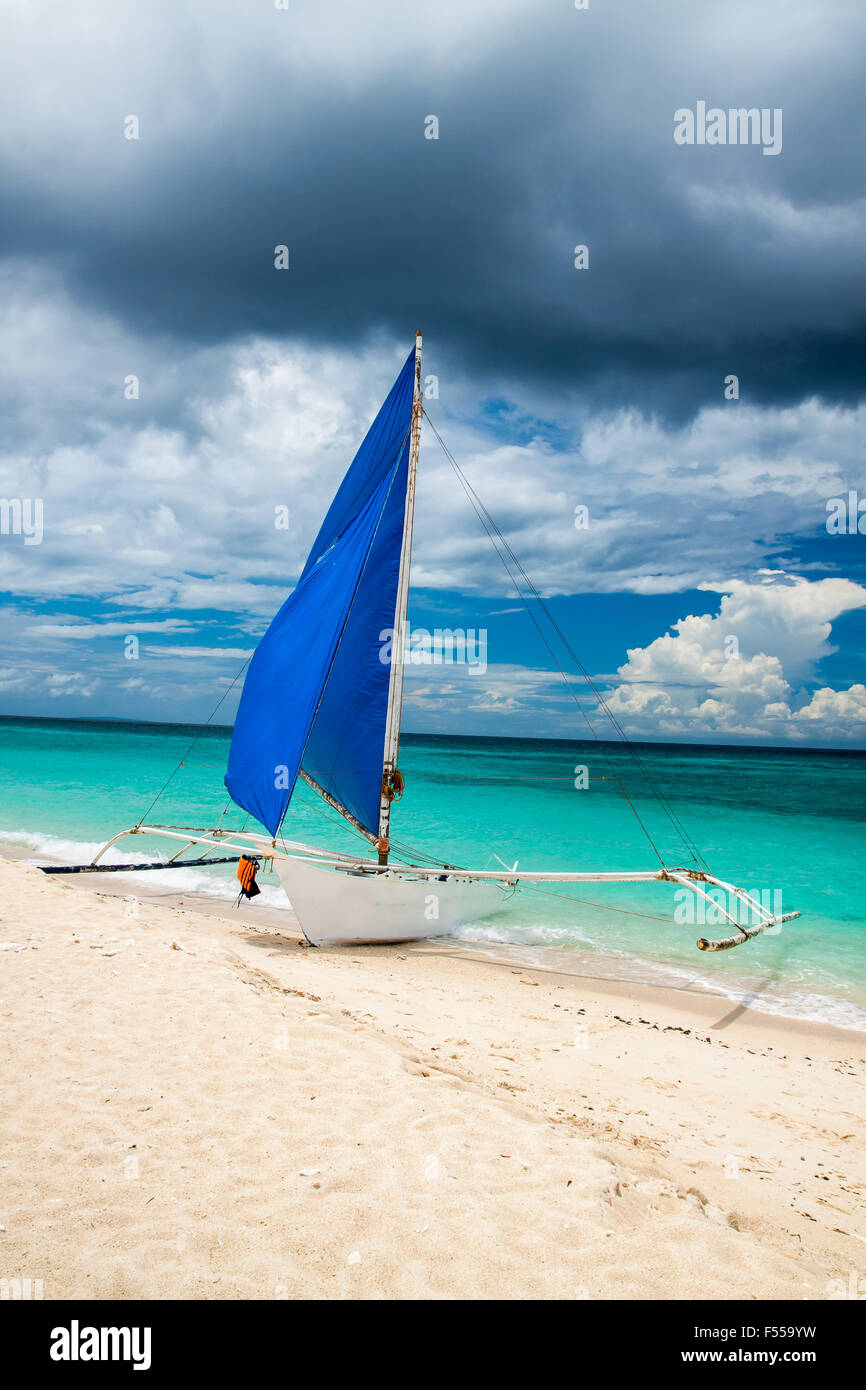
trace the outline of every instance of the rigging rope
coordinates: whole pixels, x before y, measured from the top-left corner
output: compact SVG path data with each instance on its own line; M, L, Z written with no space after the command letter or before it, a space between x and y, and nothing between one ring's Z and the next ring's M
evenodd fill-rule
M160 790L150 804L137 823L139 827L149 816L150 812L163 795L178 771L184 764L185 760L196 745L224 701L231 692L252 658L248 657L227 688L223 693L205 723L200 726L194 738Z
M670 918L642 912L629 908L619 908L609 904L603 904L580 898L573 895L558 892L554 890L544 889L532 883L518 885L526 891L536 892L562 900L591 906L606 911L612 911L627 915L640 917L650 920L663 922L670 926Z
M506 538L465 475L425 409L424 414L444 454L459 480L519 598L528 613L596 743L601 747L601 741L519 585L497 544L498 540L582 675L598 703L667 815L690 857L708 870L707 864L694 841L665 797L574 650L533 582L523 567ZM621 781L611 766L613 777L619 784L624 797L663 867L663 858Z

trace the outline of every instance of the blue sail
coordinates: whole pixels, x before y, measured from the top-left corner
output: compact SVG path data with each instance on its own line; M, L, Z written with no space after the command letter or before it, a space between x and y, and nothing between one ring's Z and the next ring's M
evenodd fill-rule
M390 666L381 660L381 632L394 626L408 474L408 458L415 364L414 348L363 442L332 503L296 587L273 620L251 659L235 723L225 782L231 798L276 836L301 768L372 834L377 834Z

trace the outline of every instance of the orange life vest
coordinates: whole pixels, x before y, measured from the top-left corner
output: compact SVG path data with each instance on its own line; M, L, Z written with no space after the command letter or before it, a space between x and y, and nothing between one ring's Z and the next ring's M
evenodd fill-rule
M238 863L236 876L241 886L241 894L247 898L251 898L259 894L261 890L257 887L256 879L259 861L242 855Z

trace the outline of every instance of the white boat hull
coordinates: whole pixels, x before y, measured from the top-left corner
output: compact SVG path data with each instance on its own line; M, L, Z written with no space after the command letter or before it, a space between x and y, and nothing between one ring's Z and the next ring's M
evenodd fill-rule
M274 866L306 938L313 945L346 945L405 942L443 936L498 911L514 890L501 883L475 879L423 878L397 867L381 873L325 868L300 859L276 858Z

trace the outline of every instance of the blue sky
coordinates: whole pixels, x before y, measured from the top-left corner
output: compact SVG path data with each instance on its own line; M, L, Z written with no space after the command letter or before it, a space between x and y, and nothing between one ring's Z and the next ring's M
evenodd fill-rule
M582 12L512 0L443 1L409 15L397 2L252 12L230 0L157 0L146 12L93 0L83 14L18 7L1 65L0 171L9 194L0 243L1 500L43 505L41 543L0 525L0 713L196 721L207 717L291 587L338 483L421 325L430 414L629 733L640 738L863 746L866 741L866 535L828 535L827 503L854 490L864 501L864 148L859 99L864 14L857 3L729 4L721 11L665 0L648 25L638 0ZM406 728L421 731L574 736L582 724L428 429L422 451L410 616L415 627L484 630L485 666L416 664L407 678ZM784 144L770 159L754 146L684 148L673 141L674 111L698 102L783 110ZM589 245L589 270L575 270L575 245ZM276 245L290 247L290 269L274 269ZM424 137L429 113L439 116L439 139Z

